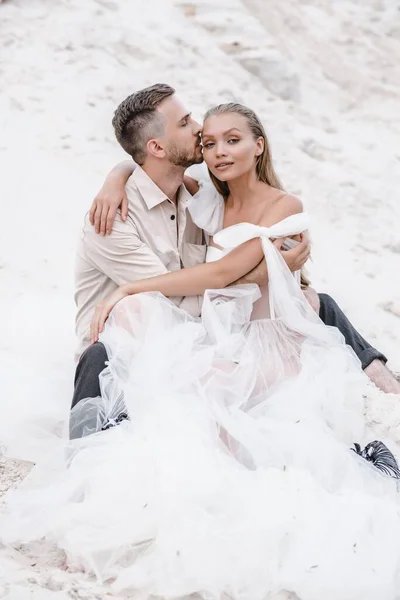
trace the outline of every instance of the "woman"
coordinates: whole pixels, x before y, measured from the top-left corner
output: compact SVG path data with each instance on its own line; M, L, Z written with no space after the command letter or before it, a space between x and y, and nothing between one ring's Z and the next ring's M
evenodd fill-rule
M114 304L101 337L109 352L110 364L103 374L103 411L109 415L118 414L123 397L131 419L102 433L71 442L68 462L64 453L33 475L34 488L16 495L14 510L3 529L3 539L25 541L46 537L65 550L70 561L96 573L101 578L115 580L114 591L133 590L144 597L155 596L176 598L196 593L203 597L256 599L289 597L305 600L353 600L395 600L399 585L400 531L399 501L395 482L348 450L354 436L368 436L362 416L364 379L357 362L338 335L319 321L271 240L302 234L308 225L298 200L281 192L272 167L265 134L255 114L239 105L224 105L207 113L203 134L204 155L220 195L201 190L198 200L202 216L208 214L206 229L213 238L205 265L132 284L116 293L98 312L93 327L94 339ZM260 293L256 285L212 290L223 279L217 258L246 242L245 268L249 270L266 257L269 285ZM191 318L164 296L198 294L206 290L201 320ZM81 401L79 410L91 410L93 401Z

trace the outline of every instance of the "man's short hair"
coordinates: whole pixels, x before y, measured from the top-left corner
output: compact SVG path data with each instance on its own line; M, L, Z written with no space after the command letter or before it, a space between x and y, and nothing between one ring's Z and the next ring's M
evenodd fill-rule
M140 165L144 163L146 156L146 146L149 140L164 133L165 122L163 117L156 109L163 100L175 93L175 90L170 86L166 84L156 84L139 91L129 96L119 105L114 114L112 122L117 140L126 152Z

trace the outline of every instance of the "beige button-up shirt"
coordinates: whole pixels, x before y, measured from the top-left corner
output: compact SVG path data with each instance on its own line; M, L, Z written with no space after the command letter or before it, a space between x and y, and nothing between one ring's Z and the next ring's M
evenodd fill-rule
M142 168L138 166L127 182L126 189L128 200L128 216L126 222L122 221L120 213L117 214L111 234L107 236L96 234L86 215L77 250L75 270L75 282L76 286L75 301L77 307L76 324L76 333L79 339L78 357L90 343L90 325L96 305L108 296L120 285L140 279L147 278L203 263L205 259L206 249L203 233L193 222L187 209L187 202L191 196L183 184L179 187L177 203L172 202L150 178ZM170 300L193 316L199 316L201 311L202 297L175 297Z

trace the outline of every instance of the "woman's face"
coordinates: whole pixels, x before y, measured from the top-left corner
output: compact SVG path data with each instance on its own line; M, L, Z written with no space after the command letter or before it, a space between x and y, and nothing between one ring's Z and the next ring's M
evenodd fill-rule
M204 159L212 174L221 181L229 181L237 178L255 169L256 159L263 151L264 141L262 137L255 139L251 131L246 118L238 113L227 113L211 116L204 122L202 134L203 154Z

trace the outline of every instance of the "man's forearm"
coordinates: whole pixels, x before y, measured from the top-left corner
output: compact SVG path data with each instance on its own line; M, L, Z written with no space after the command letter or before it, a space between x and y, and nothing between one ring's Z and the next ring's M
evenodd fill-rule
M245 284L256 284L261 287L266 285L268 281L268 272L265 257L255 268L248 273L230 285L235 286Z
M262 249L259 239L252 239L235 248L222 258L218 260L174 271L155 277L140 280L121 286L122 291L128 295L149 292L158 291L168 297L175 296L195 296L203 294L208 289L223 289L252 270L253 265L257 265L262 257Z
M256 284L261 287L267 285L268 281L268 270L265 257L255 268L245 275L230 285L252 284ZM290 271L293 272L299 270L299 264L287 260L288 254L288 250L280 250L281 255L284 259ZM309 284L309 283L302 272L302 287L304 287Z

